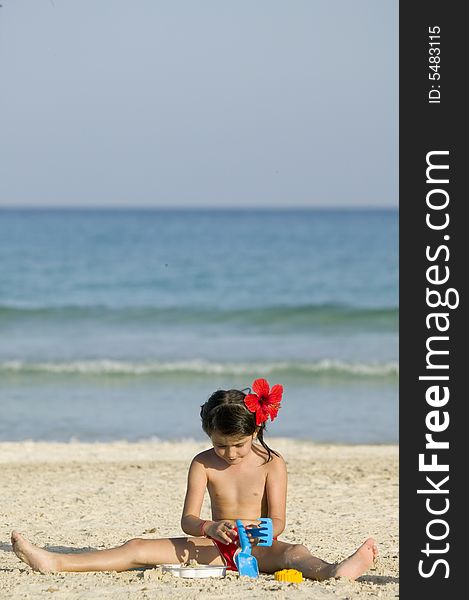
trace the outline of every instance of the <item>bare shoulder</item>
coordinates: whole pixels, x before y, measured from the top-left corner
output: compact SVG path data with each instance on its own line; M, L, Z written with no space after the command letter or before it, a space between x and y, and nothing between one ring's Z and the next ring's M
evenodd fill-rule
M253 445L253 447L255 454L262 458L264 466L268 472L286 471L286 465L285 461L281 455L276 451L271 452L270 459L268 454L266 450L259 444Z
M213 466L213 465L217 457L212 447L211 448L201 452L194 457L191 464L197 464L202 466L206 468Z
M279 453L273 454L272 452L272 458L267 464L270 472L278 473L279 472L285 472L286 470L286 463L283 457Z

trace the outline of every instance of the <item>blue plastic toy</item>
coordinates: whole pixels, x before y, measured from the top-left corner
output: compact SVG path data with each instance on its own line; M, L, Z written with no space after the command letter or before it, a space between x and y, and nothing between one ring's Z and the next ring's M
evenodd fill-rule
M259 574L258 564L256 559L251 552L251 544L245 528L241 520L236 520L236 523L241 551L236 554L234 558L238 571L241 576L247 576L253 578L257 578ZM248 530L251 536L258 539L258 545L267 546L271 546L273 538L272 520L268 518L260 519L261 523L258 527L253 527Z
M260 518L260 525L256 527L250 527L248 530L252 537L258 539L257 546L271 546L273 541L273 530L272 519L268 518Z

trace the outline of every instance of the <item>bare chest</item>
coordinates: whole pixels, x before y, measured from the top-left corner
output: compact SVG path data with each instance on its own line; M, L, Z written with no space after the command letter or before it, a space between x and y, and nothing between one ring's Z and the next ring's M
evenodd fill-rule
M238 471L230 473L228 469L224 471L209 470L207 488L210 496L214 518L256 518L265 513L267 504L265 491L266 481L266 470L260 467L253 470Z

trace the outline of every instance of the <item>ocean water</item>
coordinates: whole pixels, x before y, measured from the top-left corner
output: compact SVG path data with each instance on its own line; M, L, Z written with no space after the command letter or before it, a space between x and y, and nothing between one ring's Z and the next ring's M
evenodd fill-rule
M268 434L323 442L366 443L392 443L398 439L398 212L371 210L344 211L124 210L0 210L0 440L84 440L201 438L199 407L216 388L248 387L257 376L285 385L284 401L278 418L268 426Z

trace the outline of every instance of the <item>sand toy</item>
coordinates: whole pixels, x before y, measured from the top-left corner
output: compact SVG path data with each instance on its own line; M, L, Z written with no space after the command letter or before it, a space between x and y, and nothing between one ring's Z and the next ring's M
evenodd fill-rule
M276 581L282 581L294 583L298 583L303 581L303 576L301 572L297 570L293 569L283 569L275 572L274 576Z
M260 524L256 527L251 527L247 530L251 536L258 539L257 545L262 546L271 546L273 541L273 528L272 519L268 518L260 518Z
M224 577L226 574L226 566L198 565L168 564L161 565L163 572L168 572L177 577L188 578Z
M241 520L236 520L236 524L238 532L240 547L240 551L236 553L234 559L240 575L255 578L259 576L258 564L256 558L252 555L251 544L245 528ZM271 519L261 519L261 524L257 527L249 528L249 533L259 540L258 545L271 546L273 537L272 523Z

